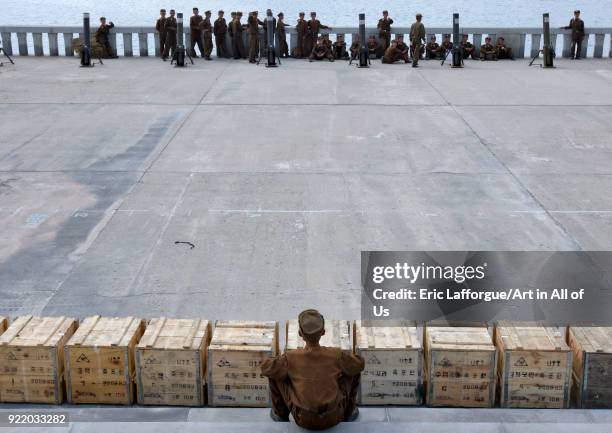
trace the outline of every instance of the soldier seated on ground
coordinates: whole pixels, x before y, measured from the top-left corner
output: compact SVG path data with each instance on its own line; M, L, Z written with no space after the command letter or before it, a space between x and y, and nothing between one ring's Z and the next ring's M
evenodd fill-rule
M444 34L442 43L440 45L440 54L441 58L445 57L448 53L449 51L453 49L453 44L450 38L450 34Z
M350 47L350 56L353 60L358 58L361 45L359 35L356 35Z
M333 62L334 58L332 50L328 44L323 36L320 36L317 40L316 44L311 53L309 60L311 62L314 60L322 60L327 59L331 62Z
M343 421L354 421L358 416L359 411L355 404L361 373L365 365L362 357L344 352L340 348L323 347L319 345L319 340L325 333L325 324L323 316L317 310L305 310L298 316L299 334L305 341L305 348L296 349L279 356L267 359L262 363L261 370L263 375L268 377L272 404L270 415L273 420L281 422L288 422L290 413L298 425L303 428L317 430L330 428Z
M499 37L497 41L496 52L498 60L499 59L508 59L513 60L515 59L511 48L507 46L506 47L505 41L503 37Z
M497 59L497 51L495 46L491 42L491 38L486 36L485 40L485 44L482 45L480 49L480 57L481 61L489 60L496 61Z
M426 45L426 59L439 59L440 57L440 46L436 41L436 36L432 35L429 42Z
M397 45L397 47L400 51L402 55L402 59L406 62L404 63L410 63L410 60L409 55L410 49L408 45L404 42L404 38L403 35L397 35L396 39Z
M462 35L462 40L460 44L460 46L462 49L462 53L463 59L467 59L471 57L472 59L476 59L476 54L474 45L468 41L468 37L467 33Z
M371 58L375 58L377 59L381 58L382 54L382 49L375 35L370 35L368 41L367 46L370 59Z
M333 51L335 59L341 59L345 60L349 58L348 53L346 49L346 44L344 36L345 35L339 34L336 36L336 40L333 44Z
M390 45L385 52L383 57L382 62L383 63L391 64L401 60L405 63L409 63L408 49L403 50L399 48L399 44L397 40L393 40Z

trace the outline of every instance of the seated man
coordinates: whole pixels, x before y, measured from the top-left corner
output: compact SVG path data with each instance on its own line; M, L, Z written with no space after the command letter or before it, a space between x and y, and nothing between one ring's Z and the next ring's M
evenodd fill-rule
M505 41L503 37L499 37L497 41L496 52L498 60L499 59L507 59L514 60L514 56L512 52L512 48L508 47L505 45Z
M370 35L367 46L370 58L376 58L376 59L380 58L382 54L381 51L382 51L381 46L377 40L375 35Z
M404 38L403 35L397 35L396 39L398 51L399 49L403 57L401 57L405 62L406 63L410 63L409 53L410 51L410 47L404 42Z
M450 34L444 34L442 43L440 46L440 56L443 57L447 55L449 51L453 49L453 43L452 43L450 38Z
M311 53L309 60L311 62L314 60L319 60L328 59L331 63L335 60L332 51L330 47L326 41L324 36L320 36L317 40L316 44Z
M496 47L492 45L490 37L486 37L485 40L485 44L482 45L480 51L480 57L481 61L490 60L496 61L497 59L497 52Z
M333 44L333 51L335 59L348 59L348 54L346 48L346 44L344 36L345 35L339 34L336 36L336 40Z
M272 406L270 414L273 420L288 422L290 412L297 424L303 428L317 430L330 428L343 421L352 421L357 418L356 395L360 379L360 374L364 367L364 359L357 355L347 354L338 348L322 347L318 343L325 330L324 317L317 310L306 310L299 314L299 334L305 341L305 348L292 350L282 355L265 360L262 364L262 374L269 378Z
M463 59L467 59L471 57L472 59L476 59L475 49L474 45L468 41L468 37L467 33L462 35L462 40L459 46L463 49L462 50Z
M398 47L398 40L393 40L390 45L385 52L384 57L383 55L382 63L386 63L391 64L404 59L405 64L409 62L408 55L408 51L402 52Z
M359 57L359 53L361 46L359 35L356 35L350 47L350 53L351 59L355 60Z
M436 36L432 34L430 41L427 43L426 48L426 59L439 59L440 53L440 46L436 41Z

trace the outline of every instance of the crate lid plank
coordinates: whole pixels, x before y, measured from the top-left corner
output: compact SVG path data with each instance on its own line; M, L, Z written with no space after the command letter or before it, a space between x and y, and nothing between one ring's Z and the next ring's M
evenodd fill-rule
M2 316L0 316L0 334L1 334L5 331L8 326L8 320L6 317Z
M588 353L612 353L612 327L596 327L587 326L585 327L569 327L576 340L580 343L582 350Z
M428 345L431 349L452 350L468 350L479 351L494 350L494 347L491 335L486 327L436 327L426 327L426 333Z
M181 319L153 318L149 323L143 336L138 345L139 350L149 348L174 350L189 349L196 350L200 349L203 341L207 339L210 328L210 321L199 319Z
M86 318L69 341L67 346L79 346L108 347L112 346L123 347L129 345L132 338L142 323L141 319L131 317L111 317L91 316Z
M547 327L531 323L509 322L503 321L496 324L496 334L502 345L505 350L526 350L549 351L569 351L569 347L566 344L563 331L559 328L555 327Z
M348 321L343 320L325 319L325 334L321 337L320 344L321 346L342 348L341 349L347 351L351 350L350 341L350 335L349 331L350 325ZM287 339L286 346L288 350L295 349L299 347L304 347L305 343L299 335L299 323L297 319L287 321Z
M216 323L209 349L213 350L262 351L268 351L275 345L277 323L272 321L266 322L242 321L220 321Z
M421 349L421 342L417 334L417 328L414 323L406 320L391 324L394 326L383 326L384 322L361 321L359 320L355 322L355 328L356 348L362 350L373 349L386 350L409 349Z
M17 318L9 328L6 333L0 336L0 345L23 346L30 346L52 347L56 346L61 339L72 325L77 321L73 318L59 317L36 317L28 315Z

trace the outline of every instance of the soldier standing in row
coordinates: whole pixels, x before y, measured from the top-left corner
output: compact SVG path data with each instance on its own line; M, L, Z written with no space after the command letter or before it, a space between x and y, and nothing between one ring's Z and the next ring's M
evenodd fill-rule
M111 29L114 28L114 24L111 20L107 25L105 17L100 17L100 25L98 29L95 34L95 38L96 42L103 46L106 53L106 57L111 58L118 58L118 56L114 54L114 52L110 43L109 34Z
M213 46L212 35L211 12L210 10L206 10L204 18L199 25L199 29L201 33L203 41L204 48L203 57L206 60L212 60L210 56L212 52Z
M165 26L166 30L166 41L163 53L162 54L162 60L167 61L169 54L173 57L176 49L177 43L177 22L175 16L175 10L171 8L170 12L170 16L166 20Z
M214 31L216 50L217 57L227 57L225 42L228 28L226 21L224 17L224 11L219 9L218 13L218 17L214 23Z
M241 22L242 12L236 12L234 17L229 27L229 33L231 38L233 55L234 59L246 58L246 51L244 46L243 37L243 26Z
M394 21L388 16L388 12L389 11L385 10L382 12L383 16L378 22L377 27L379 33L379 37L381 45L381 48L383 52L389 47L391 38L391 26Z
M247 22L248 29L249 57L249 63L256 63L259 45L259 26L264 24L262 21L258 19L258 11L254 11L249 14Z
M331 27L321 24L320 22L316 17L316 12L311 12L311 18L308 22L308 35L307 42L305 45L307 54L312 51L313 47L318 40L318 37L321 29L327 29L331 30Z
M156 22L156 30L159 36L160 52L162 55L165 50L166 41L167 37L167 30L166 26L167 22L166 13L166 9L160 9L160 16Z
M572 33L571 58L577 60L581 59L582 47L582 42L585 36L585 30L584 21L580 18L581 10L574 10L574 18L571 19L569 25L561 28L563 29L570 30L571 29Z
M462 48L462 53L463 59L467 59L471 57L472 59L476 59L476 57L475 48L473 44L468 41L468 37L467 33L462 35L462 40L460 44L461 50Z
M286 38L286 29L287 25L284 22L284 16L283 12L278 13L277 31L278 38L279 44L279 54L281 58L285 58L289 57L289 50Z
M197 57L195 49L196 43L197 45L201 56L204 56L204 51L202 41L202 36L201 31L199 27L203 19L201 15L199 15L199 10L196 6L193 9L193 14L190 18L190 49L192 57Z
M416 22L413 23L410 30L410 40L413 54L413 58L412 67L418 67L418 61L421 55L422 43L426 41L426 33L424 24L422 22L422 14L418 13L416 16Z
M434 59L439 59L440 55L440 45L437 43L435 35L432 35L429 42L426 45L426 53L425 57L427 60Z
M306 40L308 36L308 23L305 19L305 13L300 11L299 16L296 24L297 40L297 45L294 53L294 57L298 58L302 58L307 55L306 48Z
M491 42L491 37L487 36L485 39L485 44L482 45L480 49L480 57L481 61L489 60L496 61L497 59L497 52L495 46Z

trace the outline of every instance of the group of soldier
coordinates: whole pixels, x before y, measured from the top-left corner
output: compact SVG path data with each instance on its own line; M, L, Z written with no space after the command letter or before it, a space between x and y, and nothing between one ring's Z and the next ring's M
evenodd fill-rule
M198 7L194 7L192 15L189 20L189 42L188 51L192 57L197 57L196 47L204 60L211 60L214 36L217 57L231 57L226 45L227 35L231 43L231 55L236 59L248 58L250 63L256 63L258 56L263 55L268 43L267 20L260 20L257 11L249 12L246 23L242 24L243 12L232 12L229 25L224 16L224 11L218 11L216 20L211 23L211 11L205 11L204 16L200 15ZM378 37L371 34L366 44L370 58L382 59L382 63L406 62L417 68L420 59L444 59L453 48L453 43L449 34L443 35L442 43L438 45L435 34L427 42L425 26L422 21L422 14L416 14L416 21L410 26L409 43L404 42L403 34L391 40L393 20L385 9L377 25ZM328 34L321 34L321 30L333 30L329 26L322 24L317 18L316 12L311 12L309 21L305 19L305 12L300 12L295 27L297 38L297 44L290 54L286 38L287 25L284 20L284 15L281 11L272 21L278 44L278 49L281 57L307 58L311 61L322 60L356 59L362 46L358 36L353 41L348 50L343 34L338 34L335 42L331 42ZM459 44L463 59L478 59L483 60L514 59L512 48L507 46L503 37L499 37L495 43L488 36L478 52L465 34ZM177 21L175 9L171 9L168 15L165 9L160 9L160 16L156 22L156 30L159 36L161 58L165 61L174 54L177 44ZM584 23L580 17L580 11L576 10L568 26L561 28L572 30L572 58L580 59L583 39L585 35ZM109 32L115 25L101 16L99 27L95 35L96 41L104 47L109 57L116 57L109 43ZM260 51L259 40L260 27L263 27L264 44ZM248 34L248 51L244 44L243 32ZM269 9L266 14L272 15Z

